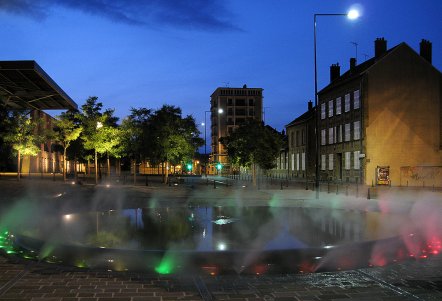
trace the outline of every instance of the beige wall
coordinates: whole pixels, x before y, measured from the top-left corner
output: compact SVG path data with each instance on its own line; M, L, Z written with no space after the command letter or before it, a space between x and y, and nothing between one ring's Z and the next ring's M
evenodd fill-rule
M442 166L440 145L441 77L439 72L405 45L400 46L382 59L382 63L376 64L368 71L367 84L365 95L364 106L366 149L366 184L370 184L374 179L376 166L390 166L390 178L393 185L400 185L400 171L403 166ZM434 179L434 181L442 181L442 179Z

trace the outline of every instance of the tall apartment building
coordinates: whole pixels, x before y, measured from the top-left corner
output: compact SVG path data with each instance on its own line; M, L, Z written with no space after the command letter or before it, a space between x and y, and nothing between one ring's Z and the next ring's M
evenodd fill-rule
M214 172L213 164L220 163L227 168L229 167L226 151L220 142L220 138L228 136L236 128L250 118L262 121L263 117L263 88L249 88L245 85L241 88L219 87L211 94L211 154L210 159L211 163L211 172Z
M330 69L330 83L318 93L320 153L320 179L370 184L405 185L432 185L440 186L442 182L442 78L441 73L431 63L432 44L424 39L420 44L420 55L404 42L387 51L387 41L381 38L375 40L375 56L358 66L354 58L350 59L350 69L341 76L339 64L332 65Z

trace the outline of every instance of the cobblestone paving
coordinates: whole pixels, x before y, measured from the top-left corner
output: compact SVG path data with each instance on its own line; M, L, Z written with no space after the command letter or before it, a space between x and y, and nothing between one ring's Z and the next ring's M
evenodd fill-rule
M32 262L0 255L0 301L8 300L59 301L94 301L117 300L125 301L152 300L164 301L171 300L262 300L266 301L303 300L320 300L340 301L360 300L364 301L427 300L442 300L442 255L425 260L414 261L383 267L337 272L290 275L248 276L237 275L207 276L190 275L180 276L162 276L140 273L97 271L58 266L53 264Z

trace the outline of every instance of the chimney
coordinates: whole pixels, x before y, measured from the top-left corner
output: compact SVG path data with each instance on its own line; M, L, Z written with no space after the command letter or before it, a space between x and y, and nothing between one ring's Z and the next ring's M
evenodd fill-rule
M432 62L432 44L430 41L423 39L422 39L420 43L420 56L424 58L426 60L431 64Z
M387 41L383 38L377 38L375 41L375 57L377 58L386 53L387 49Z
M350 70L353 70L356 66L356 58L350 58Z
M332 64L330 67L330 82L332 82L339 78L340 76L340 68L339 63L335 63L337 64Z
M313 108L313 104L311 100L309 100L308 103L308 111L311 111Z

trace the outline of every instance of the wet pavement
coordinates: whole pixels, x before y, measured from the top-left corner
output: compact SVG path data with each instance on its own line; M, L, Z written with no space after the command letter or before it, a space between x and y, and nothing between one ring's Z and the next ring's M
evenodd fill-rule
M257 275L161 275L148 273L120 272L83 269L27 260L8 255L3 252L0 256L0 300L74 300L78 301L99 300L268 300L442 300L442 254L407 261L382 267L376 267L345 271L303 274ZM293 190L275 191L268 190L254 191L250 190L239 191L235 188L220 188L211 190L206 186L197 187L165 188L154 183L148 186L125 187L125 196L132 204L145 204L147 199L155 198L167 205L186 205L190 201L195 204L207 202L224 204L228 202L251 205L266 204L270 201L285 205L316 207L323 207L327 206L366 210L376 210L387 207L391 210L393 203L398 201L390 199L392 195L402 194L400 206L394 208L399 211L409 211L416 207L416 201L424 195L428 198L441 199L438 193L399 191L390 191L377 200L368 200L361 198L336 197L332 195L321 195L320 200L316 200L311 192ZM6 207L21 198L26 184L2 180L0 184L1 193L0 200L2 207ZM46 194L54 194L60 191L69 192L86 197L92 188L96 192L98 188L82 187L80 191L73 187L47 182L34 182L31 195L36 195L36 191L44 190ZM58 209L68 211L87 207L85 201L66 200ZM117 206L112 202L101 203L101 207ZM41 201L56 207L51 199ZM100 189L101 198L107 199L110 195L102 194ZM119 199L118 195L112 190L113 199Z

